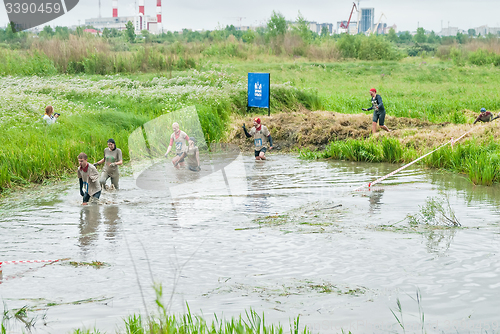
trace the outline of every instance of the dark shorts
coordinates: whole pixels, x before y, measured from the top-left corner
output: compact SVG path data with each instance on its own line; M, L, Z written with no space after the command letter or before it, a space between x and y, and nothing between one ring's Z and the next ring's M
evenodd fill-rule
M83 203L88 203L88 202L90 199L90 197L88 193L85 193L84 197L83 195ZM101 191L99 191L97 192L93 195L91 196L97 198L98 200L101 194Z
M179 163L184 162L184 157L182 158L178 161ZM181 156L184 154L182 153L177 153L177 156Z
M379 125L382 126L384 125L385 117L386 114L385 111L378 111L374 110L373 115L373 119L372 117L373 122L377 122L378 120Z
M188 169L191 171L195 172L199 172L200 170L198 166L189 166L188 164Z
M257 151L256 149L255 152L255 157L259 156L259 155L261 152L266 153L267 148L266 147L262 147L261 150Z

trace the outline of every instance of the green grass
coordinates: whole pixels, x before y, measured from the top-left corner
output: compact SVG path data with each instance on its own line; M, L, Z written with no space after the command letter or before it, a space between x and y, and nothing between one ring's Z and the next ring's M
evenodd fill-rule
M457 144L452 147L447 145L418 162L428 167L443 169L467 175L472 184L489 186L500 182L500 145L494 141L470 139ZM323 151L312 151L308 149L299 150L299 156L303 159L326 159L331 158L339 160L374 162L408 163L436 148L404 147L396 138L373 137L366 139L350 139L343 141L333 141Z
M100 159L107 140L114 137L128 161L127 139L134 129L157 117L188 106L196 106L199 119L207 143L224 140L231 114L246 114L246 77L248 72L271 72L271 112L298 111L301 105L311 109L323 109L344 113L361 113L361 108L369 105L368 89L375 86L382 96L388 115L411 117L438 123L444 122L461 123L472 122L474 114L463 110L468 109L477 112L481 107L500 112L500 101L497 97L497 90L500 85L500 68L491 66L456 66L449 62L426 58L404 59L400 61L358 61L327 63L308 62L299 60L292 63L276 57L265 57L254 60L229 59L220 64L204 60L200 65L200 71L175 72L171 79L161 73L153 73L109 76L81 76L5 77L0 85L4 93L0 98L6 107L0 121L0 129L4 139L0 144L0 193L10 188L60 177L76 169L76 156L82 151L86 152L92 161ZM476 150L451 152L446 148L425 161L428 166L447 169L467 174L474 183L487 185L499 182L496 147L488 147L479 157ZM403 147L393 140L376 143L369 140L349 141L334 142L319 156L356 161L369 161L408 162L423 153L418 149ZM48 127L40 122L44 107L52 103L63 115L56 126ZM1 50L10 60L16 55L7 50ZM320 157L304 151L301 156ZM37 61L43 64L42 55ZM21 70L12 73L23 74Z
M225 137L231 114L246 112L246 84L243 77L222 71L211 70L203 72L191 71L172 79L148 75L134 79L118 76L56 76L44 78L6 77L0 85L4 93L0 98L6 107L0 121L3 140L0 144L0 194L7 189L45 181L76 171L77 155L81 152L87 153L90 162L101 160L108 138L114 138L122 152L125 162L129 160L128 140L131 133L148 122L161 116L184 110L188 106L194 106L203 132L200 136L208 143L219 142ZM298 110L302 104L314 107L318 99L314 92L302 91L287 84L275 84L271 98L272 111ZM55 125L47 126L41 119L45 105L53 104L61 116ZM163 124L157 141L167 142L171 131L171 122L181 120L174 119L168 124Z
M253 63L234 61L228 71L243 75L247 72L270 72L272 82L288 82L301 89L313 89L318 92L320 103L326 110L343 113L362 113L361 108L366 108L370 106L369 88L375 87L382 97L388 116L416 118L436 123L448 122L455 123L466 123L474 121L471 116L465 115L462 111L466 109L478 113L481 107L500 112L500 101L497 97L500 84L500 67L472 66L459 67L450 62L444 62L436 59L408 58L401 61L358 61L327 63L304 62L286 63L275 63L271 62Z

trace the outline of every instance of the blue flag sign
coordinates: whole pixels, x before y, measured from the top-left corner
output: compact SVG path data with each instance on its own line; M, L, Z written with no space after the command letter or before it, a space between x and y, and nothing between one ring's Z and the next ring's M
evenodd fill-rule
M248 107L270 108L270 73L248 73Z

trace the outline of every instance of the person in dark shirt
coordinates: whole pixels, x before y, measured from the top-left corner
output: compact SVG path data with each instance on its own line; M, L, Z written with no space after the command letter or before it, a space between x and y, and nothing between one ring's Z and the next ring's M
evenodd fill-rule
M381 96L376 93L376 89L372 88L369 92L372 98L371 101L373 107L367 108L362 108L363 111L373 110L372 127L372 133L375 134L377 130L377 120L380 127L389 133L391 131L384 124L386 112L383 104Z
M493 117L493 113L492 113L484 108L481 108L480 113L476 119L473 124L475 124L479 121L484 122L489 122L500 117L500 115L498 115L495 117Z

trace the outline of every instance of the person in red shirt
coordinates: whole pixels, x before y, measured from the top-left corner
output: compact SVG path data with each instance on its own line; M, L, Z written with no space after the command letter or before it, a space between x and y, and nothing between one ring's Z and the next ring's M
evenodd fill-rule
M473 124L475 124L479 121L484 122L489 122L500 117L500 115L498 115L495 117L493 117L493 113L492 113L484 108L481 108L480 113L476 119Z

